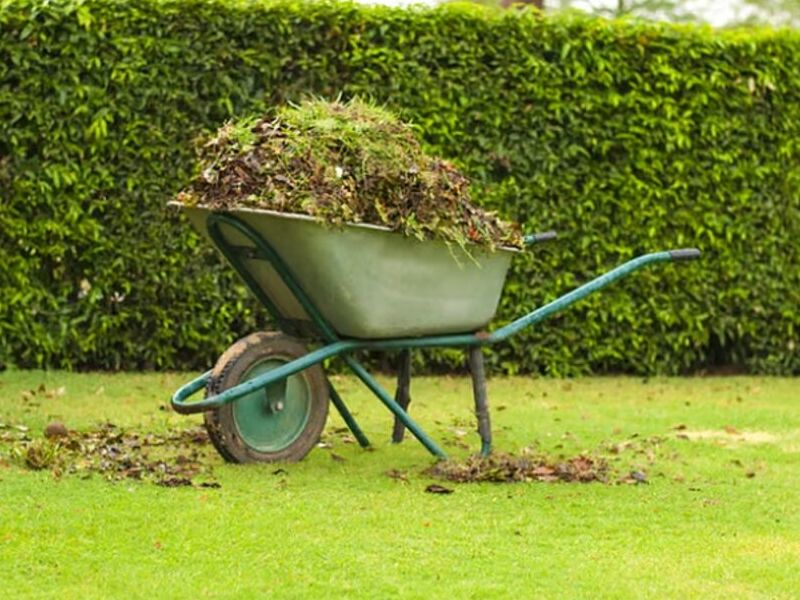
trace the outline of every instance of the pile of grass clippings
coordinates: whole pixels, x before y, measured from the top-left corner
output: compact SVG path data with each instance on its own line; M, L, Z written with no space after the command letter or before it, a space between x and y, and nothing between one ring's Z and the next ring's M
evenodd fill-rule
M419 240L438 239L464 247L469 243L491 248L499 246L522 247L522 237L516 225L502 221L493 213L481 210L470 203L469 180L447 161L427 155L422 149L411 127L385 110L356 99L348 102L314 100L295 106L284 106L269 115L226 124L200 150L200 173L176 199L183 204L225 210L245 207L311 215L327 225L337 226L347 223L365 223L384 226Z
M160 434L150 432L142 433L123 429L111 423L104 423L97 428L87 431L69 430L61 424L51 424L46 428L44 437L30 437L27 427L19 426L0 432L0 458L5 454L21 467L33 470L49 470L56 479L66 475L76 475L87 478L95 474L109 481L137 480L167 487L219 487L208 461L208 436L203 428L184 429Z
M641 484L648 484L648 476L641 466L612 464L618 460L618 455L609 459L597 454L581 454L570 457L552 457L527 448L519 455L498 452L486 457L474 454L462 461L451 460L439 462L425 471L426 475L458 483L488 482L493 483L558 482L566 483ZM637 457L646 456L648 464L652 466L656 458L656 450L663 439L654 437L637 444L630 442L612 445L605 449L616 455L629 448Z
M578 482L585 483L597 481L605 483L609 482L610 468L605 460L582 455L566 459L555 461L546 457L526 455L519 456L503 453L494 453L486 458L475 454L462 462L452 461L439 462L428 470L428 475L460 483L473 482L496 482L501 483L541 481L546 482Z

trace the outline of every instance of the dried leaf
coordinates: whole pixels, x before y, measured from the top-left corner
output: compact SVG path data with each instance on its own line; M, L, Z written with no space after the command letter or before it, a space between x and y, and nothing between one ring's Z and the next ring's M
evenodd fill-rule
M408 478L407 473L396 469L391 469L387 471L386 470L385 475L395 480L407 483L409 482Z
M193 484L189 478L181 477L168 477L156 482L158 485L166 487L179 487L190 486Z
M448 494L452 494L455 490L436 484L430 484L425 488L425 492L435 494L441 494L445 495Z
M552 467L541 465L534 468L531 473L534 477L547 476L553 475L556 471Z

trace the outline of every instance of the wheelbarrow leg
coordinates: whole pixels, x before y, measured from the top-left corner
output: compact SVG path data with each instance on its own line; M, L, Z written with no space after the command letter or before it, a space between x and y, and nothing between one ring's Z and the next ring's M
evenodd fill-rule
M330 398L332 402L361 447L366 448L370 446L370 442L359 426L342 399L329 380L328 382Z
M407 412L410 401L411 353L409 349L405 349L400 352L398 370L397 387L395 395L395 400L400 407ZM400 419L395 414L394 426L392 436L392 443L399 443L403 441L405 431L405 427Z
M468 349L468 360L473 386L473 393L475 405L475 412L477 419L477 427L481 440L481 455L485 457L489 455L491 451L492 437L490 419L488 408L488 399L483 354L480 346L473 346Z

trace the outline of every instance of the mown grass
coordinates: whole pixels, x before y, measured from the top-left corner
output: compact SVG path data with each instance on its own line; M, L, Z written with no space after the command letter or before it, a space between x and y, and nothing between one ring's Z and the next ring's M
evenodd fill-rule
M352 379L340 378L337 384L376 446L370 453L344 441L339 415L331 415L328 430L333 449L316 449L301 464L235 466L210 457L221 489L169 488L134 482L109 483L96 476L87 480L68 475L56 479L47 471L27 471L8 459L0 461L0 557L3 597L364 597L518 598L523 597L704 597L796 598L800 560L800 413L796 379L736 378L692 379L591 378L571 381L521 378L495 379L489 383L497 448L515 452L534 443L550 455L572 455L611 444L663 437L654 454L607 454L621 472L635 467L648 473L648 485L556 484L451 484L453 495L425 494L430 478L421 473L432 461L411 439L396 447L387 443L391 422L387 413ZM9 372L0 375L0 423L27 425L36 433L51 419L61 419L71 428L89 429L106 420L142 431L162 431L199 421L162 410L171 391L188 377L174 374L88 374ZM472 428L468 379L439 377L414 380L412 414L458 458L478 447ZM390 468L407 473L408 483L385 475ZM44 383L45 391L24 395Z

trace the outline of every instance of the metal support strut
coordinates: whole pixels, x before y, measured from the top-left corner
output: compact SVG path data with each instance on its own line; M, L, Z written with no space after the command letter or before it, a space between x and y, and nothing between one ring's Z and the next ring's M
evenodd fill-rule
M397 387L395 395L395 402L407 412L410 401L411 354L409 349L404 349L399 353L398 368ZM404 440L405 427L399 418L395 415L392 437L392 443L400 443Z
M330 382L328 382L329 389L329 393L331 401L362 448L366 448L370 446L370 442L362 430L338 393Z
M488 407L488 398L483 356L481 347L477 346L469 347L467 352L469 367L472 379L473 387L473 393L475 405L475 412L477 420L477 429L481 439L481 455L485 457L489 455L491 451L492 439L490 417Z
M344 356L344 360L353 372L403 424L431 454L440 459L446 459L447 457L443 450L423 431L380 385L356 360L349 356Z

